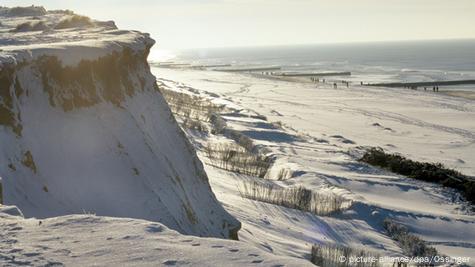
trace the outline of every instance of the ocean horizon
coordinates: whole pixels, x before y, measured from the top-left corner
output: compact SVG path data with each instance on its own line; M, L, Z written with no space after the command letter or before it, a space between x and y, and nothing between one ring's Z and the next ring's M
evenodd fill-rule
M463 80L475 79L475 54L472 49L475 45L475 39L468 39L464 40L444 40L410 41L334 44L320 44L227 48L192 49L175 51L173 61L192 64L229 64L237 66L280 66L283 71L294 72L304 72L347 71L352 73L351 77L344 77L345 80L357 83L362 82L369 83L392 82L413 82ZM475 86L457 86L457 89L475 89Z

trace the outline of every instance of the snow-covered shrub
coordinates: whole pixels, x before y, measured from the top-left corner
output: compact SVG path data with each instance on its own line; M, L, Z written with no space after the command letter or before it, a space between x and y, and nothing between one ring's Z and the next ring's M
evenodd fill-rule
M209 144L206 148L207 155L213 166L234 172L264 178L272 163L271 159L267 157L251 153L242 147L234 144L224 143L218 144Z
M351 205L351 201L332 193L321 193L310 190L303 187L296 187L284 188L270 182L262 183L255 182L245 182L238 188L242 197L294 209L310 212L320 216L327 216L341 211Z
M389 236L398 243L402 250L404 254L410 257L429 257L436 256L438 253L436 249L432 247L427 245L425 241L418 237L410 233L406 227L393 221L387 218L383 223L384 228Z
M45 8L41 6L32 6L34 5L27 7L15 7L11 8L6 11L6 15L9 16L21 17L26 16L42 16L46 14L47 12Z
M3 67L0 73L0 126L4 126L11 129L17 136L21 136L23 127L21 123L20 115L13 104L14 103L13 99L12 92L16 92L15 93L18 98L23 92L23 89L17 79L14 79L13 74L15 70L11 67Z
M318 266L333 267L347 267L351 266L366 267L376 267L381 265L378 260L380 256L367 251L361 249L357 249L340 245L333 244L323 245L317 244L313 244L311 251L311 262ZM355 263L350 261L350 259L355 259L359 258L363 259L362 262Z
M55 27L55 29L66 29L70 28L89 27L94 27L95 25L93 21L88 17L74 14L75 15L70 15L60 21Z
M415 179L442 184L444 186L456 189L462 192L463 196L470 202L475 203L475 182L456 170L450 169L439 163L431 163L414 161L406 158L398 154L393 154L387 153L381 148L369 148L360 160L360 161L379 167L386 169L392 172L407 176Z
M217 114L212 114L210 118L210 121L213 127L212 133L215 134L220 134L224 133L225 129L226 129L227 125L226 121L220 116Z
M200 132L207 133L208 131L208 127L202 122L197 120L189 119L185 119L182 124L183 127L189 129L194 130Z
M102 27L110 29L118 29L118 28L115 23L114 21L96 21L95 23L97 27Z
M275 178L276 180L280 181L285 180L292 177L292 170L291 170L287 168L284 168L280 169Z
M226 129L226 131L224 131L225 136L226 136L233 140L238 144L250 152L256 152L255 145L252 139L247 136L239 131L231 129Z
M219 106L203 98L189 94L167 89L163 86L158 88L165 99L169 106L172 112L177 116L185 118L189 118L202 121L210 121L213 115L219 113L224 108L221 106Z
M48 29L48 26L42 21L38 21L40 22L28 22L22 23L16 26L15 29L12 30L12 32L20 32L39 31L43 31Z
M59 14L70 15L74 15L74 12L72 10L66 9L60 9L56 10L49 10L48 12L52 14Z

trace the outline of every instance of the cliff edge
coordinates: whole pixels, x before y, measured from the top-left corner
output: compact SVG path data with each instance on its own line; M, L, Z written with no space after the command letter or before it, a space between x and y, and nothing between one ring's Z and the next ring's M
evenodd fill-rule
M113 22L99 22L69 11L46 11L43 7L0 8L0 175L3 179L3 203L18 206L26 217L44 218L69 214L87 213L105 216L137 218L160 222L182 233L203 236L236 238L240 223L225 211L212 192L201 162L174 119L166 103L158 90L155 78L150 72L147 57L155 42L146 34L135 31L118 30Z

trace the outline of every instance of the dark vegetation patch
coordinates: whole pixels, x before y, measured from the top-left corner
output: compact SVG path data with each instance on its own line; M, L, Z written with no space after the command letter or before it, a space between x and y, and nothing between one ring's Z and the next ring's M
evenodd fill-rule
M14 101L13 99L16 95L17 99L23 92L23 90L20 85L13 68L5 67L0 73L0 125L3 125L11 129L17 136L21 136L22 128L19 111L15 111Z
M467 201L471 202L472 205L475 204L475 181L455 170L447 168L443 165L439 163L431 163L414 161L406 158L398 154L385 153L382 148L371 148L366 151L360 161L379 167L386 169L392 172L410 177L416 179L440 184L446 187L453 188L461 192Z
M281 168L277 174L276 178L278 181L282 181L293 177L294 173L295 172L288 168ZM295 173L299 174L302 172L297 172Z
M28 16L39 16L46 15L47 12L45 8L41 6L32 6L34 5L27 7L14 7L7 10L6 15L9 16L19 17Z
M183 124L182 122L183 127L188 129L193 130L204 133L208 133L208 127L202 122L198 120L188 119L184 119Z
M296 187L284 188L272 183L259 183L255 181L253 182L244 182L239 188L240 195L245 198L290 208L308 212L321 216L328 216L340 212L351 205L351 202L340 196L332 193L323 194L301 187Z
M270 158L249 152L241 146L234 144L228 144L221 143L219 144L210 144L206 147L205 151L213 166L237 173L264 178L268 170L272 164L272 160Z
M374 267L381 266L378 260L380 256L371 252L361 249L357 249L341 245L333 244L321 245L323 244L313 244L311 251L311 262L317 266L334 267L348 267L352 266L365 267ZM363 261L358 263L350 262L350 259L355 259L357 258L366 259ZM370 261L374 259L374 262Z
M132 73L139 75L141 69L148 66L146 60L148 52L142 55L134 53L130 48L125 48L122 52L114 51L109 55L101 57L96 60L82 60L77 66L62 66L61 62L56 56L44 56L39 59L37 63L37 68L40 73L44 89L49 96L49 101L52 106L61 106L64 111L70 111L76 108L87 107L94 105L104 100L118 106L125 100L126 96L132 96L136 90L143 90L144 83L145 78L139 76L140 84L135 83L131 76Z
M224 107L215 104L201 97L196 96L189 94L167 89L162 86L159 89L169 106L172 112L172 113L185 119L190 119L194 120L199 121L209 122L214 114L216 114L222 111Z
M37 167L33 158L32 152L28 151L24 153L22 161L22 164L27 167L31 169L35 175L37 172Z
M93 27L95 27L95 23L88 17L75 14L68 16L60 21L55 27L55 29L63 29L84 27L88 28Z
M251 153L259 154L259 150L256 146L251 138L245 134L243 132L228 128L226 122L223 117L218 114L214 114L210 117L210 121L212 126L212 134L221 134L231 139L244 148Z
M413 257L428 257L430 258L437 255L438 253L436 249L432 247L427 245L425 241L418 237L410 233L406 227L388 219L386 219L383 223L384 228L391 239L395 240L401 248L403 252L406 256Z
M226 120L219 114L227 109L225 106L215 104L203 97L167 89L163 85L159 89L169 106L173 114L178 117L183 121L181 124L184 128L196 130L201 132L208 133L208 128L205 123L211 124L211 133L217 135L223 135L236 142L237 145L221 144L207 146L206 152L210 159L213 166L225 169L231 171L260 177L264 177L268 169L272 163L273 160L261 154L252 139L241 132L227 127Z
M118 28L115 23L114 21L96 21L94 22L96 27L102 27L113 30L119 29Z
M226 130L227 124L225 120L218 114L212 114L212 116L210 116L210 121L213 127L212 132L214 134L224 134L225 130Z
M54 14L61 14L70 15L74 15L74 12L72 10L66 9L59 9L55 10L50 10L47 12Z
M213 166L233 172L264 178L268 170L273 163L273 159L264 155L264 154L254 143L252 139L240 131L228 128L225 120L220 114L228 109L223 105L218 105L205 98L191 94L176 91L168 89L162 85L159 89L169 106L173 114L177 117L181 118L183 128L192 129L200 132L209 133L206 123L210 123L210 132L215 135L222 135L234 141L235 144L211 144L206 147L205 151Z
M232 129L227 129L224 133L224 135L233 140L238 144L244 148L249 152L256 153L258 153L258 150L252 139L248 136L240 131L239 131Z
M190 206L188 202L186 205L184 203L182 206L186 213L188 219L190 223L194 225L198 223L198 219L197 219L196 215Z
M20 24L15 27L16 28L10 31L12 32L22 32L39 31L43 31L48 29L48 26L42 21L33 22L29 21L31 22L25 22Z
M16 171L16 168L14 164L12 163L10 163L9 162L8 167L11 171Z

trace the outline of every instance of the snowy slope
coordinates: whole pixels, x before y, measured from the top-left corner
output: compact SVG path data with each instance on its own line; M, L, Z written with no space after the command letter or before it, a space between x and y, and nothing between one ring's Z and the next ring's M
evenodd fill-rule
M454 257L471 257L470 265L474 265L475 251L475 216L465 210L466 203L460 201L456 192L438 185L404 177L366 165L358 161L353 152L361 151L359 146L382 146L390 151L399 152L417 160L438 161L469 174L475 171L473 147L475 104L469 100L408 90L398 92L393 89L354 87L335 90L330 85L301 83L267 79L250 75L182 69L157 68L153 70L171 90L188 91L233 108L237 111L224 116L229 127L247 135L257 144L266 148L277 160L272 168L277 171L283 168L293 171L293 176L289 179L274 182L283 186L302 186L319 192L329 190L354 200L353 206L339 215L323 217L241 197L238 187L243 181L262 179L229 172L207 165L206 169L213 189L227 210L241 221L243 225L240 235L241 240L278 255L307 257L312 243L327 244L339 244L355 247L361 247L388 256L397 256L403 254L398 245L386 235L381 222L386 218L390 218L408 227L410 232L419 236L438 249L440 253ZM197 148L206 147L206 142L218 142L220 137L211 134L204 136L190 130L189 137L195 141ZM280 121L284 128L273 127L275 121ZM206 164L207 153L198 153ZM256 114L265 115L267 121L262 116L248 117Z
M157 87L146 60L150 49L154 42L147 34L133 31L116 30L114 24L94 21L83 24L77 23L63 29L56 29L58 24L72 16L69 12L45 12L31 8L18 13L0 9L0 174L3 179L3 203L18 206L26 217L43 218L68 214L89 213L107 216L136 218L159 222L181 233L215 237L235 237L241 224L226 212L217 201L211 189L201 163L172 116ZM43 29L19 31L17 25L27 23L34 24L42 22Z
M103 217L88 215L71 215L43 220L31 219L25 219L4 214L0 204L0 240L0 266L7 266L313 266L308 261L301 259L276 256L252 247L242 242L212 238L203 238L181 235L159 223L134 219Z

